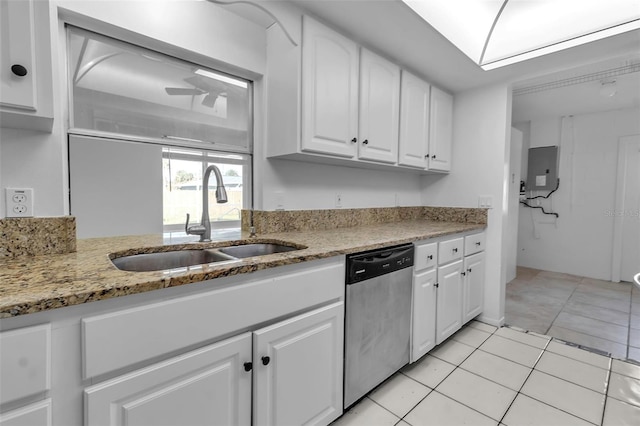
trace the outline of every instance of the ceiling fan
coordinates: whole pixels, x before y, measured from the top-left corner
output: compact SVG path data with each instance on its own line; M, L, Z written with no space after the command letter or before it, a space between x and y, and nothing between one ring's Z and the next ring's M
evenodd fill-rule
M175 96L196 96L205 95L202 101L202 105L211 108L214 106L219 96L225 97L227 96L228 88L222 83L216 82L215 80L198 75L195 75L184 79L185 82L193 86L192 88L165 87L165 90L168 95Z

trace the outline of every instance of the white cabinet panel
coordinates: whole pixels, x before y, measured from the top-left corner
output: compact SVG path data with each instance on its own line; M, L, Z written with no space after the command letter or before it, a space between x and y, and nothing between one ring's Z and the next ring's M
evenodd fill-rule
M464 258L464 273L465 271L463 290L463 324L469 321L481 313L483 309L484 299L485 265L485 253L481 252Z
M446 171L450 171L451 167L451 154L453 123L453 97L447 93L435 87L431 87L431 93L429 152L429 170Z
M462 258L463 254L464 238L456 238L446 241L440 242L438 250L438 264L443 265L453 261L458 260Z
M400 122L399 151L398 164L425 169L428 163L427 158L428 153L429 125L430 93L430 85L422 80L403 70L402 72L401 95Z
M49 426L52 424L51 419L51 398L40 402L28 405L22 408L0 414L0 426Z
M49 2L32 0L0 0L0 39L2 43L0 54L0 126L5 127L23 128L50 132L53 124L52 68L51 53L51 38L49 32Z
M415 250L414 270L417 272L426 269L435 267L438 264L437 261L438 243L431 243L429 244L424 244L416 245Z
M305 16L303 24L302 80L302 150L354 158L357 150L358 96L358 48L355 43L311 19Z
M134 372L86 389L85 393L86 425L111 425L134 426L167 425L195 426L202 425L249 425L251 408L251 371L245 371L244 363L251 361L251 333L247 333Z
M486 241L485 232L475 234L471 235L465 237L464 251L465 257L475 253L485 250Z
M9 402L22 398L42 393L50 389L51 364L50 357L51 328L49 324L23 328L0 333L0 370L1 374L0 387L0 405Z
M453 263L438 268L438 282L436 332L436 343L440 344L456 331L461 328L462 322L462 282L463 262L464 261L460 260Z
M431 269L413 276L413 311L412 324L411 355L411 362L415 362L433 348L436 343L436 286L437 273L436 269Z
M338 302L254 332L254 425L275 425L328 424L342 413L344 303Z
M400 70L398 66L379 56L362 48L360 67L360 103L358 157L362 159L391 163L397 163L399 121L400 75Z

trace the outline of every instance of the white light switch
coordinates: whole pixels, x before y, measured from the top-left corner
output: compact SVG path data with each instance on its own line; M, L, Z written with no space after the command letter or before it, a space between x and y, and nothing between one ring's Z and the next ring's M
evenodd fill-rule
M490 196L480 196L478 199L478 207L481 208L492 208L492 197Z

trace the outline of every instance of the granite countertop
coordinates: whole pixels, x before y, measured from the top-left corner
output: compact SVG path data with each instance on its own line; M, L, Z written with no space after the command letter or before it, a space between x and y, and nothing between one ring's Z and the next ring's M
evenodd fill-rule
M468 231L483 229L486 225L482 224L424 220L405 221L325 230L284 232L263 234L249 240L249 235L243 232L241 241L291 243L308 248L295 251L248 258L236 261L154 272L130 272L118 270L110 261L110 253L119 255L172 250L180 248L210 248L228 245L234 241L203 243L164 244L162 235L132 236L77 240L77 251L72 253L31 256L0 260L0 318L6 318L68 306L171 287L280 266L357 252Z

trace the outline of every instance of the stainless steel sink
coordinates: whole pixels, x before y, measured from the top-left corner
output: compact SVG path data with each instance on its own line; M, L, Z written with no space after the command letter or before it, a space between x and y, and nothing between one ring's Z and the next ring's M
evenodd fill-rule
M139 272L152 271L180 268L197 265L214 263L232 260L237 260L237 258L220 252L216 250L191 249L189 250L180 250L165 252L138 254L112 259L112 263L120 270Z
M239 245L220 248L218 250L223 253L238 258L244 258L293 251L299 248L280 244L268 243L256 243L254 244Z
M188 249L163 252L148 253L117 257L111 260L118 269L126 271L143 272L165 270L236 260L243 258L286 252L300 249L301 248L280 244L266 243L249 244L207 249Z

